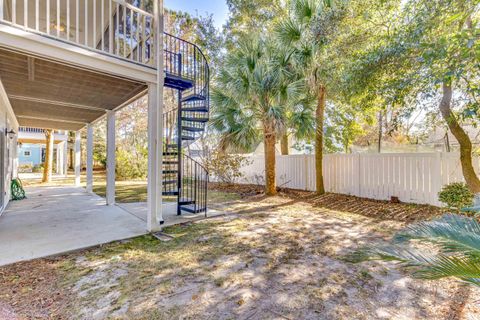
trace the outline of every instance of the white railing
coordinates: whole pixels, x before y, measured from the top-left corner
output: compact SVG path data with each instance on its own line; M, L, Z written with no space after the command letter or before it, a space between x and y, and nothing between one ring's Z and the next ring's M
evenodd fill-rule
M155 62L154 43L154 18L152 14L136 7L122 0L0 0L0 22L70 43L137 63L143 65L154 66Z
M329 154L324 157L324 181L327 192L346 194L367 198L382 200L389 200L393 196L397 196L403 202L423 204L442 205L438 200L438 193L444 185L454 182L464 181L458 153L392 153L390 154ZM315 191L316 187L315 176L315 155L295 155L283 156L277 155L276 160L277 165L276 176L278 186L296 189ZM264 156L249 156L248 158L251 163L240 170L244 175L240 183L264 184ZM476 157L474 161L475 170L480 173L480 158ZM211 181L215 181L215 177L211 177Z
M18 132L29 133L39 133L44 134L45 130L46 129L38 128L28 127L20 126L18 130L20 131ZM54 134L59 135L66 135L66 131L62 130L53 130Z
M19 127L19 132L37 133L44 133L45 131L45 129L36 128L26 127Z

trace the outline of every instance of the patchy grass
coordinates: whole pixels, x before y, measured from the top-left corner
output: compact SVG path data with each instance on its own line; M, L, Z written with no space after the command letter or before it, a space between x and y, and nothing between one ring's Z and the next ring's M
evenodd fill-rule
M147 180L122 180L115 182L116 202L120 203L147 202ZM25 186L36 186L45 185L49 186L74 185L74 176L71 172L67 177L54 177L52 182L45 184L41 183L41 175L36 175L32 179L31 174L28 179L21 180ZM242 196L237 193L219 190L210 190L208 194L208 201L213 204L234 201L240 199ZM94 175L93 192L102 197L106 197L106 177L104 171L95 171ZM86 177L84 172L82 172L81 181L81 186L86 187ZM164 197L164 201L174 201L177 199L173 197Z
M144 236L58 257L22 263L0 268L0 319L3 309L20 317L46 319L317 319L458 319L464 317L474 318L480 316L480 309L474 301L479 290L466 291L458 283L450 281L424 281L411 279L393 264L381 262L353 264L343 258L361 246L380 242L405 224L398 221L374 219L349 212L319 207L300 198L251 196L234 196L222 194L217 199L229 202L224 208L230 215L165 228L165 232L172 236L173 240L162 242L150 236Z

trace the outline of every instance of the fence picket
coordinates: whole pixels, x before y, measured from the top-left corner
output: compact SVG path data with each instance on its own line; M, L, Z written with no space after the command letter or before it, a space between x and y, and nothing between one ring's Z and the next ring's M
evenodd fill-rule
M443 185L459 181L463 181L463 177L458 154L452 153L401 153L397 154L328 154L324 156L324 180L326 192L340 193L381 200L389 200L392 196L396 196L402 201L422 204L441 205L438 199L438 193ZM285 156L277 155L277 168L276 172L277 184L287 188L315 191L316 187L315 168L315 155L289 155ZM250 164L240 169L244 176L238 183L249 183L264 184L264 159L262 155L248 156ZM474 159L475 168L478 170L480 164L478 159ZM211 181L216 181L213 175Z

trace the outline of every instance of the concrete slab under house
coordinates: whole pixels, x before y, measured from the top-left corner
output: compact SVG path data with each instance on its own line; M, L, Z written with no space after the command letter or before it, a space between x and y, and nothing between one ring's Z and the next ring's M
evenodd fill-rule
M155 0L151 9L122 0L89 1L85 0L31 1L0 0L0 164L2 174L0 183L0 265L64 252L161 230L163 224L177 223L204 216L207 210L207 190L208 172L195 160L182 153L182 149L199 138L208 120L209 100L209 74L208 63L201 50L194 44L165 33L163 29L163 0ZM146 203L119 207L115 202L115 113L143 96L148 96L148 199ZM36 186L27 188L28 199L10 203L10 185L12 180L18 177L18 168L28 164L35 165L42 162L42 136L45 129L54 129L54 159L57 177L67 175L67 151L72 148L75 175L74 184L69 186ZM99 120L106 120L107 126L106 148L107 154L106 195L104 199L93 193L93 127ZM173 110L164 110L163 96L164 86L177 91L178 107ZM86 132L87 139L86 150L86 163L81 163L81 132ZM80 187L81 167L86 167L86 189ZM174 205L162 203L162 196L175 197ZM74 136L73 141L67 142L70 135Z

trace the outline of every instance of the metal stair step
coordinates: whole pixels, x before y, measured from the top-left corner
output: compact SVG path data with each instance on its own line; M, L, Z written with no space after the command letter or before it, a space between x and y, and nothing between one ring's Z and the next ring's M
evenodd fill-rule
M176 178L175 180L166 180L162 181L162 185L167 185L176 184L177 182Z
M178 152L166 151L168 152L163 152L163 155L166 156L177 156L178 154Z
M189 136L182 136L182 140L195 140L195 137Z
M178 165L178 161L169 160L165 160L164 159L163 164L168 165Z
M174 174L178 173L178 170L173 170L167 169L169 170L163 170L162 173L165 174Z
M187 96L182 99L182 102L195 101L207 100L206 99L206 97L202 95L198 94L194 94Z
M182 130L193 132L200 132L204 131L204 128L191 127L187 126L182 126Z
M192 88L194 85L194 81L190 79L187 79L175 74L169 73L171 72L166 72L165 74L165 78L164 85L167 87L179 90L184 90Z
M162 195L167 196L176 196L180 193L177 191L164 191L163 190Z
M195 204L195 201L191 199L182 199L179 201L179 205L181 206L185 206L193 204Z
M191 204L187 205L181 205L179 206L182 211L186 211L192 213L198 213L206 211L206 208L203 208L195 207L195 204Z
M196 122L205 123L209 121L209 119L207 118L199 118L185 117L181 117L181 120L184 121Z
M176 144L167 144L166 147L169 148L176 148L179 146Z
M209 112L208 108L204 107L182 107L182 109L181 110L185 112Z

